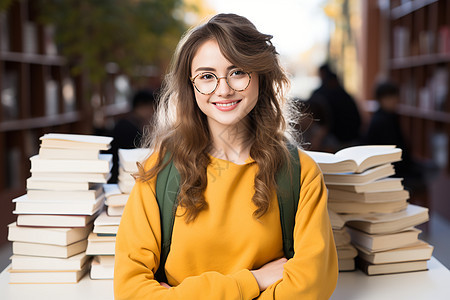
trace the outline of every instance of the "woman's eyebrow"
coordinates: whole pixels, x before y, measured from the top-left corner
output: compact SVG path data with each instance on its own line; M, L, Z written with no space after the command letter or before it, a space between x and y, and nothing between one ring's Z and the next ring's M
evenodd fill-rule
M215 72L216 70L215 68L211 67L201 67L197 68L194 72L195 73L201 71L206 71ZM238 68L234 65L231 65L227 67L227 71L229 71L233 69Z
M201 67L197 68L194 72L203 71L212 71L210 72L216 71L216 69L211 67Z

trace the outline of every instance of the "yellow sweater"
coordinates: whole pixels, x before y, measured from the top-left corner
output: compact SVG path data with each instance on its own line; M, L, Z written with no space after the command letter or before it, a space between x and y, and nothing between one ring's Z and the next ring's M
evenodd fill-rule
M334 290L338 275L337 256L327 210L327 194L322 175L314 161L302 151L299 151L301 167L301 191L294 232L294 244L295 256L284 265L283 278L260 294L257 282L250 271L256 269L273 260L283 257L281 226L277 198L274 191L269 210L262 218L256 219L251 215L256 208L250 200L254 192L253 183L257 168L256 163L250 159L243 165L237 165L230 162L212 157L207 170L208 180L205 196L208 206L193 222L186 224L181 216L175 218L171 247L165 267L170 289L163 288L154 278L159 262L161 239L160 219L158 205L154 195L156 179L146 183L136 183L124 211L117 236L114 278L115 299L254 299L328 299ZM154 154L146 165L154 164ZM183 213L178 207L178 214Z

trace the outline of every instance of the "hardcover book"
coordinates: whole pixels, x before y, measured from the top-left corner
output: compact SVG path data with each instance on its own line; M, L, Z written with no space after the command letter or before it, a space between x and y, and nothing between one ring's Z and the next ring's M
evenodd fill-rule
M55 190L38 190L33 189L27 190L27 194L28 200L33 201L38 201L50 202L57 201L61 202L76 201L94 201L103 194L103 189L102 185L95 185L93 189L82 191L69 191L65 190L61 191Z
M392 233L400 231L406 228L416 226L429 220L428 208L418 206L409 203L406 209L395 213L376 213L366 214L346 215L341 217L347 220L347 226L372 234Z
M404 189L402 182L403 178L385 178L363 184L346 185L332 184L327 184L327 188L330 190L339 190L351 192L356 193L364 193L381 192L400 191Z
M66 246L64 246L23 242L12 242L12 250L14 255L39 256L46 257L67 258L80 253L85 252L88 244L87 239L85 239Z
M120 165L126 172L130 173L134 173L138 171L137 164L136 165L137 162L142 163L146 160L145 159L149 157L152 152L151 150L144 148L137 148L135 149L120 149L118 150L119 162Z
M83 252L76 255L66 258L44 257L33 256L23 255L14 255L10 257L11 261L11 266L13 270L81 270L90 257L85 254L87 253Z
M332 184L336 185L340 184L341 185L348 185L363 184L368 183L384 178L391 176L395 174L394 168L392 164L386 164L368 170L361 173L351 173L329 174L324 174L324 180L326 185Z
M98 236L100 235L94 233L90 233L88 239L88 244L86 252L87 255L115 255L115 245L116 237L114 236Z
M408 228L404 230L397 232L386 234L369 234L359 230L351 228L347 228L349 234L350 234L352 242L355 246L363 247L371 252L376 252L383 251L415 244L418 242L418 237L422 230L415 228Z
M124 206L128 200L129 194L126 194L122 193L118 185L119 184L105 184L104 187L103 185L106 199L106 205L111 206Z
M106 183L110 179L111 175L110 173L83 173L75 172L71 173L57 172L47 172L45 171L41 172L35 171L31 171L33 179L45 181L64 182L87 183Z
M394 202L409 199L409 192L405 190L376 192L358 193L341 190L336 189L332 189L328 187L329 202L349 202L372 203L379 203Z
M19 214L39 214L62 215L92 215L96 213L103 208L104 202L104 196L103 194L94 201L79 201L75 200L69 201L39 201L29 200L26 194L12 200L15 204L15 211L12 213Z
M69 160L98 160L99 158L100 150L96 149L76 149L54 148L50 148L40 147L39 152L39 156L43 159Z
M69 182L49 180L41 180L34 177L27 178L27 184L26 186L28 190L34 189L35 190L42 190L65 191L83 191L94 190L98 189L99 184L86 182Z
M356 260L356 264L358 268L368 275L375 275L390 274L410 272L417 271L424 271L428 270L427 264L427 260L415 261L411 261L395 263L379 264L372 264L358 257Z
M332 201L327 204L329 208L337 213L351 214L376 213L392 213L397 212L403 210L408 206L408 202L405 200L401 200L397 201L382 202L372 203L350 202Z
M100 154L98 160L64 160L44 159L37 155L30 157L31 165L31 172L44 172L49 173L53 172L58 173L109 173L111 169L112 165L112 154Z
M10 275L10 283L69 283L76 283L88 272L90 263L85 263L81 270L72 270L68 271L66 270L19 270L9 269Z
M91 135L69 134L50 133L40 137L41 143L41 147L48 148L60 148L83 149L89 149L106 150L110 149L110 145L113 139L112 137L99 136Z
M97 215L56 215L34 214L22 214L17 216L17 220L16 221L18 226L26 226L49 227L85 227L94 220Z
M358 256L368 262L374 264L394 263L399 262L414 261L427 260L431 259L434 247L423 241L419 240L414 244L409 246L378 252L371 252L364 248L356 245L358 252Z
M8 225L8 240L11 241L48 244L55 245L66 246L81 240L86 239L89 234L92 230L92 224L88 226L84 227L72 228L55 228L37 227L33 227L17 226L16 222L15 222Z
M98 257L100 256L94 256L94 259L92 260L90 274L90 278L93 279L113 279L114 275L114 264L106 264Z

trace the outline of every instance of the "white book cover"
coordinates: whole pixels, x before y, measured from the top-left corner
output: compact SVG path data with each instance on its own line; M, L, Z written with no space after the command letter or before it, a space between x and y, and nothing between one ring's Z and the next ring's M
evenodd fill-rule
M135 182L135 180L132 174L134 173L131 173L127 172L121 167L119 167L118 181L124 183L130 184L134 184Z
M128 199L129 195L130 194L124 194L120 189L118 185L119 184L105 184L103 187L104 189L106 200L105 204L109 206L121 206L125 205Z
M105 198L103 194L94 201L32 201L28 199L26 194L12 200L15 204L15 214L35 214L78 215L92 215L96 213L103 208Z
M12 242L12 248L13 254L17 255L36 256L43 257L47 257L68 258L85 251L88 243L87 239L85 239L66 246L53 245L47 244L32 243L26 242Z
M39 156L44 159L68 159L91 160L98 160L100 152L100 150L96 149L76 149L54 148L50 148L40 147L39 152Z
M90 223L95 219L96 215L55 215L33 214L19 214L16 221L18 226L25 226L48 227L84 227ZM12 212L16 215L16 210Z
M108 215L113 216L122 216L125 206L109 206L108 205L107 210Z
M95 256L91 263L91 267L90 274L91 279L113 279L114 275L114 264L103 264L101 259L99 259L99 256Z
M106 211L102 211L99 216L95 219L94 224L95 225L99 225L103 226L108 225L119 225L121 220L121 217L111 216L107 215Z
M124 194L130 194L133 188L135 183L129 183L121 181L120 180L118 184L120 189Z
M141 148L137 148L135 149L119 149L118 151L119 159L119 163L122 168L126 171L130 173L134 173L138 171L138 169L136 163L137 162L144 163L145 159L149 157L153 150Z
M26 182L26 186L28 190L32 189L37 190L42 190L65 191L85 191L95 189L97 189L97 184L93 183L85 182L67 182L63 181L45 180L41 180L37 178L33 177L29 177Z
M90 233L88 239L88 244L87 249L86 251L87 255L115 255L115 248L116 236L100 236L94 233Z
M83 252L67 258L45 257L32 256L24 255L19 255L15 254L10 257L11 261L11 265L12 269L17 270L81 270L84 265L89 259L85 252Z
M61 160L43 159L39 157L39 155L32 156L30 159L31 163L31 172L50 172L73 173L109 173L111 169L112 165L112 154L100 154L98 160Z
M107 183L111 176L110 172L106 173L82 173L78 172L70 173L61 172L31 171L32 175L31 177L36 180L49 181L59 182L80 183Z
M16 221L8 225L8 240L11 241L48 244L55 245L66 246L79 241L87 238L89 234L92 230L92 224L85 227L71 228L55 228L37 227L33 227L17 226Z
M83 191L66 191L44 190L35 190L33 189L27 190L27 196L30 201L38 201L49 202L56 201L60 202L75 201L94 201L103 194L103 189L102 185L96 185L94 189Z
M90 263L86 263L81 270L73 270L69 271L57 270L19 270L9 269L10 276L10 283L76 283L88 272Z

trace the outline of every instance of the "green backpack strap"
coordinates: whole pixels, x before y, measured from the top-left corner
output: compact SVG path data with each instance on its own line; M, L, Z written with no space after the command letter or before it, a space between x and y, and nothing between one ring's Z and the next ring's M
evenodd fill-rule
M154 277L160 282L167 282L164 267L170 250L173 226L177 205L177 199L180 183L180 175L172 160L166 165L166 167L159 172L157 176L156 189L156 197L160 212L160 220L162 237L161 244L160 265ZM170 153L166 153L163 160L163 164L167 162L170 158Z
M277 187L277 194L279 206L283 241L283 248L286 258L292 258L294 254L293 242L294 244L293 233L300 192L300 176L301 172L298 151L297 147L289 145L290 159L290 166L286 164L276 175ZM159 267L154 277L160 282L167 282L164 268L170 249L173 228L180 182L180 174L171 160L162 171L158 172L156 186L156 196L160 212L161 223L162 241ZM162 163L166 163L170 158L170 154L166 153Z
M287 145L290 153L290 165L286 164L283 167L276 175L277 189L277 194L279 207L283 241L283 248L286 258L289 259L293 257L294 253L294 239L293 234L295 222L295 218L298 206L300 191L300 182L301 168L297 146Z

